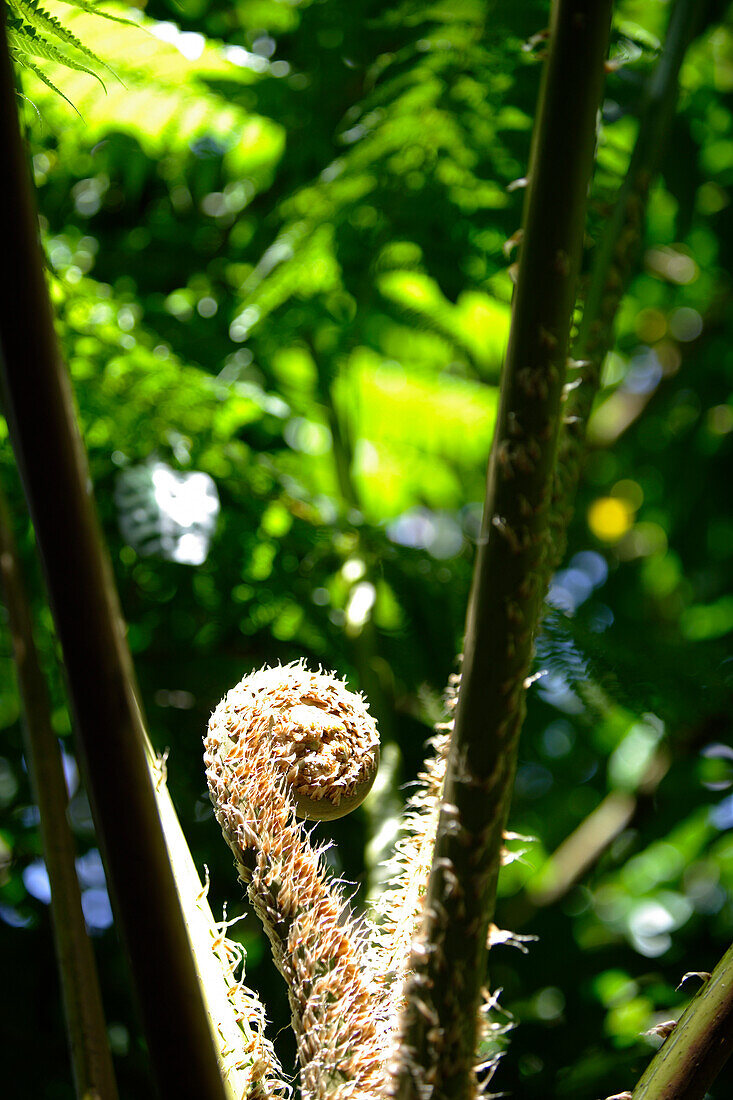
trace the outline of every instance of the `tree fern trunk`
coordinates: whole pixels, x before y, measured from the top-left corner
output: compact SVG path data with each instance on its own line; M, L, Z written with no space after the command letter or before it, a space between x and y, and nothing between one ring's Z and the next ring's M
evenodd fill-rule
M62 646L85 772L117 918L128 950L161 1093L166 1096L218 1098L225 1095L158 814L144 749L144 729L109 562L104 551L92 498L89 473L74 418L70 385L60 359L43 271L25 152L19 130L15 91L4 26L0 18L0 147L3 151L5 194L0 210L0 230L6 279L0 302L0 343L8 424L35 527L56 625Z
M463 671L422 933L413 953L395 1092L403 1100L425 1094L460 1100L472 1095L478 1012L486 971L488 925L493 913L503 837L515 768L518 736L523 717L525 684L543 590L547 549L546 533L568 341L582 244L611 9L610 0L560 0L554 5L547 65L543 77L532 148L517 285L466 632Z

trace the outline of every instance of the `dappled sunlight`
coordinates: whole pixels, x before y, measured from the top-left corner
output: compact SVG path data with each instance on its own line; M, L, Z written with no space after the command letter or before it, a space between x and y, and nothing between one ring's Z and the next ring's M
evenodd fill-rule
M145 466L126 468L118 474L116 494L121 533L130 546L142 555L157 553L170 560L192 565L201 565L206 559L220 507L218 495L213 480L203 472L178 473L162 462L153 462Z

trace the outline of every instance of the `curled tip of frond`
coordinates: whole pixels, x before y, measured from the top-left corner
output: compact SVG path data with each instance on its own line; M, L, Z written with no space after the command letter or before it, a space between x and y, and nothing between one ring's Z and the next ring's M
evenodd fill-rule
M374 782L379 762L379 740L376 724L363 698L347 689L343 682L330 673L310 671L302 660L288 665L261 669L246 676L220 703L209 724L209 737L213 742L223 737L232 744L231 753L245 762L264 745L293 800L298 815L313 820L338 818L349 812L362 802Z

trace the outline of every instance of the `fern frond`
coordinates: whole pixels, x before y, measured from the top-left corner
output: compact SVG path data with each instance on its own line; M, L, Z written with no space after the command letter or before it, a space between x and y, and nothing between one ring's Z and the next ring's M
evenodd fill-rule
M14 0L23 19L44 34L57 38L64 43L66 47L71 47L93 64L102 66L112 73L111 68L58 19L39 5L38 0Z
M126 134L138 142L146 156L154 160L171 153L185 160L196 158L192 148L200 140L207 140L222 153L224 173L231 179L249 178L265 184L284 149L284 129L276 122L247 110L219 86L252 82L261 78L228 60L220 44L208 42L200 60L183 63L179 49L153 35L156 23L146 19L123 27L93 19L81 5L72 5L64 22L99 55L111 59L124 84L110 83L106 93L84 73L63 74L55 64L46 70L54 84L60 84L84 118L84 129L75 124L63 103L30 77L27 91L63 147L63 155L71 155L81 144L88 149L113 132ZM53 0L46 5L57 14L64 10Z
M104 87L104 82L95 71L49 41L40 30L17 15L8 10L7 19L7 27L8 39L11 49L21 66L26 66L37 72L39 68L30 66L27 61L29 54L93 76ZM49 80L43 77L43 82L53 87Z
M371 743L375 729L363 703L331 675L309 672L303 663L252 672L222 700L210 720L205 745L207 779L217 818L236 860L240 876L271 943L274 960L287 983L301 1067L302 1094L305 1100L367 1100L381 1094L385 1083L385 1029L379 1001L379 985L368 966L361 929L347 912L345 899L327 874L322 855L293 814L300 791L309 790L308 800L324 801L336 793L348 795L352 753L343 756L345 745ZM321 720L328 724L322 740L315 736ZM304 716L304 712L316 712L320 721Z
M134 20L111 13L102 9L97 5L87 0L62 0L63 3L80 9L85 13L100 17L121 24L139 28L140 24Z
M79 117L82 117L80 113L72 101L47 77L39 66L29 59L28 55L24 52L19 52L12 44L13 40L9 30L8 34L10 45L10 55L12 59L18 66L26 68L31 72L45 85L69 104ZM38 109L28 97L21 96L29 102L30 102L37 114Z

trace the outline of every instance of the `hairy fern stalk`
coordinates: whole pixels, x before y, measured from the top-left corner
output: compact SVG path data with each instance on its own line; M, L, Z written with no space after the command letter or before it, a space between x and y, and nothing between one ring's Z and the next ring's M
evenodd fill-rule
M381 894L375 913L362 923L352 917L340 884L331 879L319 849L297 816L330 817L329 807L347 810L358 804L373 780L378 754L376 727L363 698L352 693L332 674L310 671L302 661L252 672L227 694L211 717L205 741L205 762L211 798L225 839L233 851L239 876L271 942L274 961L287 983L300 1063L302 1092L306 1100L361 1098L367 1100L388 1095L390 1069L399 1059L399 1023L414 936L420 925L438 821L458 680L455 676L446 697L447 720L438 727L419 787L409 802L386 890ZM479 1046L506 1026L490 1018L496 1000L487 994L478 1014ZM496 1059L477 1054L476 1086L489 1080ZM496 941L506 942L510 935L493 930Z
M275 962L287 982L298 1048L304 1097L317 1098L379 1095L385 1083L384 1054L387 1030L381 982L368 963L364 930L349 915L338 886L329 881L320 850L314 847L303 826L295 820L296 797L307 797L311 805L348 803L369 778L377 758L376 727L363 701L332 676L309 672L302 663L258 671L246 678L223 699L209 723L205 756L208 782L216 814L254 908L270 940Z

